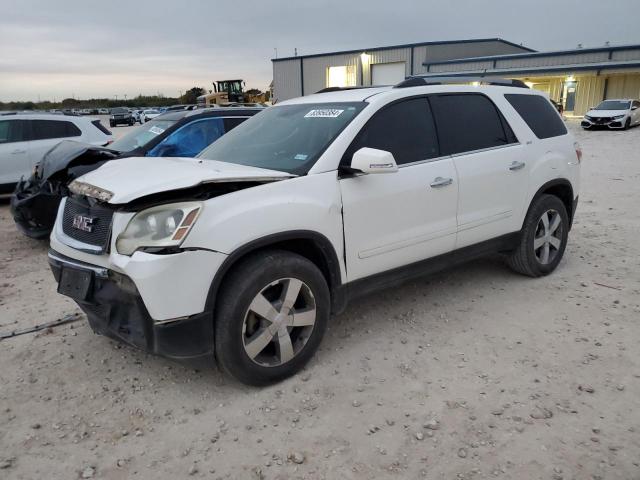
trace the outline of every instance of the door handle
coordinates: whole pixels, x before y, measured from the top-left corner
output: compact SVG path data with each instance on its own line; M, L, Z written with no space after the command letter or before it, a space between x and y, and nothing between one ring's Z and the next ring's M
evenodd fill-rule
M11 152L11 154L21 154L26 153L26 150L16 149Z
M453 183L453 179L451 178L436 177L433 182L429 183L432 188L439 188L450 185Z
M509 170L514 171L520 170L521 169L525 167L525 162L515 161L513 161L509 167Z

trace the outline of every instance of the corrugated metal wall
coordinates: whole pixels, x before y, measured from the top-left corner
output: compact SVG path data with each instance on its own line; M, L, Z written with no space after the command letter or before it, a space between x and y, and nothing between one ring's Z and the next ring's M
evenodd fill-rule
M404 48L402 49L395 49L374 51L369 53L368 62L363 64L363 85L371 85L371 65L375 64L384 63L405 62L405 76L411 75L411 48Z
M592 107L598 104L603 99L604 91L605 77L601 76L579 76L577 79L577 90L575 106L573 113L575 115L583 115Z
M636 74L634 75L629 75L613 76L609 77L606 97L609 99L616 98L625 98L640 99L640 74Z
M360 54L343 54L341 55L336 55L307 58L302 58L304 74L304 95L308 95L316 92L326 87L327 75L327 69L331 66L342 66L353 65L356 69L356 80L359 84L360 74Z
M592 52L561 55L538 56L523 58L496 60L496 68L519 68L540 67L562 65L570 65L608 61L608 52Z
M636 60L640 60L640 49L635 49L633 50L626 50L616 51L612 52L612 60L625 61Z
M282 101L288 99L297 97L301 95L301 84L300 63L300 59L293 59L273 62L274 94L274 101Z
M432 65L429 71L429 73L455 72L471 70L476 70L481 71L493 68L493 61L485 61L483 62L469 62L449 64L436 65Z

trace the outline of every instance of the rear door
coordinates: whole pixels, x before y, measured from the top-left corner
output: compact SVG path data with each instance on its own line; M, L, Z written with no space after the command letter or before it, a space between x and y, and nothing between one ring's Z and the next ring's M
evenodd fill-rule
M2 119L0 122L0 193L7 193L12 191L15 184L24 176L25 178L29 176L32 170L32 166L29 155L29 143L26 133L26 121L18 119Z
M433 95L430 99L437 125L442 154L451 155L459 178L458 212L457 217L458 230L456 248L460 248L509 233L520 229L520 214L527 194L529 166L526 161L524 148L518 141L510 127L491 100L483 94L469 93Z
M450 251L455 247L457 196L458 183L453 161L440 155L432 116L427 98L413 98L399 101L386 106L375 114L363 128L345 154L341 164L348 166L354 153L361 148L368 147L388 151L393 154L399 168L396 173L348 176L339 180L342 197L347 270L347 275L350 281L409 264Z

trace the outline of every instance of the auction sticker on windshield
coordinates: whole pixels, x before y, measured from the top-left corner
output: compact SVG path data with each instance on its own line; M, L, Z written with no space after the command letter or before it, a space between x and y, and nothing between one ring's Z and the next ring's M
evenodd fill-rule
M314 109L307 113L304 117L307 118L336 118L345 111L344 110L338 109Z
M149 129L149 132L155 134L153 135L158 135L162 134L165 130L159 127L155 126L154 126Z

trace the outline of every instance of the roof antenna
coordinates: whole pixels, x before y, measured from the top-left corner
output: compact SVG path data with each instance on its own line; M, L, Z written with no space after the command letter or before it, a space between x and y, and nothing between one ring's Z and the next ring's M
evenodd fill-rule
M297 49L298 48L294 48L294 56L298 57L297 56L298 54Z
M605 43L605 46L608 47L610 46L610 41L607 40Z
M577 48L577 49L581 49L583 48L583 44L582 43L578 43Z

